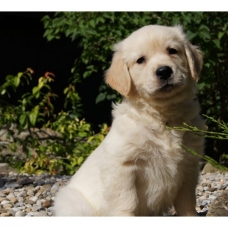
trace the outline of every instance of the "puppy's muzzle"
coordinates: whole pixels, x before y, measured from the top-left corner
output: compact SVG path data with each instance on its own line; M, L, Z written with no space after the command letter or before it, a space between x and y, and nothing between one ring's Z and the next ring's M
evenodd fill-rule
M167 80L172 76L173 72L171 68L172 67L167 66L163 66L159 68L158 68L155 73L156 73L157 78L159 78L161 80Z

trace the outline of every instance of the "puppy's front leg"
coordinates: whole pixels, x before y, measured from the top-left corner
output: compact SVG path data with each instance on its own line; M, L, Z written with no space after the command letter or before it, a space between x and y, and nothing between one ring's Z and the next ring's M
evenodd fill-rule
M110 174L110 166L109 169L109 173L107 173L107 170L103 170L102 174L102 178L104 186L103 194L105 200L107 204L107 216L132 216L136 215L137 211L137 207L138 203L137 194L135 183L135 172L133 166L126 164L128 165L123 165L115 167L114 166Z
M196 199L195 190L197 183L198 177L198 173L193 171L194 172L188 175L186 173L186 178L183 183L182 186L177 195L174 202L174 206L178 216L197 216L197 213L195 208L196 206Z

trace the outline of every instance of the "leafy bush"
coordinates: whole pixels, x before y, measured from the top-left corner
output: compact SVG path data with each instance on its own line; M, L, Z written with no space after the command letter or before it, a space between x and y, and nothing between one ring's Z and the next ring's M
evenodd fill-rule
M52 99L58 96L51 92L50 84L53 80L54 74L48 72L43 76L39 78L37 86L33 87L31 91L26 92L18 101L18 105L14 106L5 102L5 95L11 95L10 90L16 91L18 87L22 85L26 82L29 85L33 72L30 68L24 72L20 72L16 76L10 75L6 77L6 82L0 86L0 135L2 151L8 149L16 154L9 156L4 155L0 156L0 161L10 163L11 166L18 168L21 172L32 173L36 173L47 172L53 174L73 174L86 158L101 142L108 131L108 127L104 124L100 133L95 135L90 125L83 120L78 120L77 113L73 111L77 106L78 96L74 89L71 85L63 91L66 95L66 104L72 104L73 109L68 112L63 111L54 115L54 108L52 104ZM17 154L20 147L22 151L22 158ZM34 128L39 123L43 124L41 128ZM49 119L46 123L45 117Z

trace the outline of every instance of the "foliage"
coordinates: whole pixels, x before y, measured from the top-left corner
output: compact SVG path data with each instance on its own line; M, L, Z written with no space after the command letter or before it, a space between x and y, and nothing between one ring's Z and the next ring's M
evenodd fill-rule
M49 85L47 84L53 81L52 77L55 76L51 73L46 71L45 75L39 78L38 85L33 88L32 92L24 93L18 101L17 106L13 107L5 102L5 96L10 96L10 91L16 92L17 88L21 85L23 86L26 82L28 86L32 78L33 70L29 68L24 72L19 72L16 76L10 75L6 76L6 81L0 87L0 92L1 100L0 98L1 112L2 116L0 122L0 128L5 124L10 125L14 122L20 125L20 130L23 129L29 128L33 126L38 122L42 122L45 115L49 117L52 113L54 108L50 100L58 95L52 93Z
M101 77L110 64L113 44L121 40L140 27L149 24L174 25L181 24L188 37L192 43L199 46L203 50L204 60L204 66L199 84L199 98L202 105L202 112L213 117L219 121L223 120L227 122L228 104L228 97L227 88L228 76L228 13L226 12L57 12L53 18L46 16L42 19L45 30L44 36L50 41L54 39L59 39L63 36L68 37L75 42L75 50L81 58L77 58L72 68L73 78L78 83L82 83L87 77L96 78L101 81L98 94L95 99L97 103L107 100L114 101L120 99L119 95L103 83ZM220 126L211 121L210 128L216 131L221 131ZM224 151L216 142L212 147L216 150Z
M54 115L54 108L52 104L52 99L58 96L52 93L50 84L53 80L54 74L46 71L45 75L39 78L37 86L33 87L32 90L27 92L18 100L18 104L14 106L5 102L5 96L11 96L10 89L16 90L26 82L28 86L32 78L33 71L29 68L24 72L20 72L15 76L11 75L7 76L4 84L0 86L1 101L0 112L0 141L3 149L7 148L16 154L7 160L7 156L1 156L0 160L9 162L14 167L18 168L21 172L32 173L38 173L47 172L53 174L73 174L91 152L100 144L107 132L108 128L104 123L100 133L96 134L91 130L91 125L82 120L78 120L77 113L73 109L68 112L63 111ZM71 104L75 109L79 99L75 90L71 85L63 91L66 96L66 104ZM16 159L18 149L22 147L22 153L26 154L25 159ZM39 122L44 125L40 128L34 128ZM49 119L46 123L45 117Z
M81 99L75 88L72 84L69 84L67 88L64 89L64 93L66 97L65 98L64 107L66 110L70 110L70 111L72 114L77 116L80 117L82 116L82 113L81 106L82 108Z
M31 173L41 173L45 171L52 174L67 174L71 175L75 173L75 172L89 155L101 142L104 138L107 132L107 125L104 125L101 130L101 132L95 135L91 129L91 126L83 120L79 121L76 117L72 119L67 113L59 113L57 120L50 125L53 129L57 128L56 129L55 133L61 133L53 136L48 135L41 140L45 140L45 143L41 143L37 142L35 153L31 156L29 158L21 169L22 172ZM39 140L42 138L38 137L32 141Z

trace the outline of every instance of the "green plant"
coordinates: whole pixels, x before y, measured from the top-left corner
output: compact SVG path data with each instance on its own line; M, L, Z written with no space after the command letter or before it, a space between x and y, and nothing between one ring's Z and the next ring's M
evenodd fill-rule
M211 121L218 125L221 130L222 128L222 132L217 132L206 130L201 130L194 126L191 126L185 123L183 123L183 126L179 127L172 127L174 128L167 127L167 129L174 129L174 130L195 132L197 134L204 135L205 138L210 138L220 140L228 140L228 128L227 124L223 121L218 121L213 118L206 115L202 115L205 117L210 121ZM182 147L188 152L204 160L205 160L218 169L228 171L228 168L220 164L216 161L210 157L206 155L201 156L196 152L184 146ZM221 158L227 161L228 157L226 154L222 154Z
M21 172L32 173L40 173L47 172L53 174L66 174L71 175L75 173L75 172L90 154L101 142L104 138L107 132L107 125L103 126L100 133L94 134L92 130L90 125L83 120L79 121L78 119L71 119L68 114L64 113L59 113L57 118L60 118L51 124L54 129L56 129L55 134L57 133L57 135L53 135L47 134L46 137L43 137L44 143L38 143L34 153L30 155L24 165L20 170ZM57 129L54 125L58 125ZM42 138L38 138L39 140Z
M1 109L1 114L0 127L6 124L10 127L9 125L13 122L19 126L20 126L20 129L27 129L31 127L34 127L36 123L39 123L43 121L43 117L47 116L50 117L53 113L54 108L50 100L58 96L52 93L49 83L53 81L52 77L54 76L51 72L46 72L44 76L40 77L38 81L38 85L33 88L32 91L27 91L29 92L23 94L21 98L17 100L17 105L13 107L12 105L5 102L5 96L10 96L10 91L15 93L19 86L23 86L25 82L29 85L29 83L32 78L33 70L28 68L25 72L20 72L15 76L9 74L6 78L6 82L2 85L0 87L1 100L0 101Z
M19 87L25 85L21 82L25 81L29 85L33 72L30 68L24 72L20 72L15 76L11 75L6 77L6 82L0 86L1 101L0 112L0 140L1 144L0 151L7 148L12 152L10 156L0 155L0 160L8 162L12 166L18 169L22 172L31 173L38 173L47 172L53 174L73 174L86 158L101 142L108 131L108 127L104 124L99 133L94 134L90 124L86 123L84 119L80 120L78 119L76 110L79 98L72 84L63 91L66 96L66 105L72 105L73 108L67 112L63 111L57 114L54 113L54 107L52 104L52 99L58 96L52 93L50 84L54 79L54 74L48 72L38 80L38 84L29 91L24 94L18 100L17 105L14 106L9 103L5 102L5 96L9 96L16 91ZM19 148L26 157L23 159L14 159L18 154ZM42 126L37 128L37 124L42 124Z
M228 128L227 124L223 121L219 122L221 121L216 120L212 117L206 116L208 115L202 115L205 117L209 120L217 124L222 131L222 132L207 131L198 129L197 127L191 126L185 123L184 122L182 127L175 127L172 129L183 131L190 131L198 133L202 133L207 138L213 138L221 140L228 140Z
M203 160L207 161L209 163L213 166L220 170L227 171L228 171L228 168L220 164L216 161L210 157L206 155L200 156L202 155L200 155L194 151L188 148L184 147L183 147L187 152L193 155L198 157ZM225 155L224 158L226 158Z

